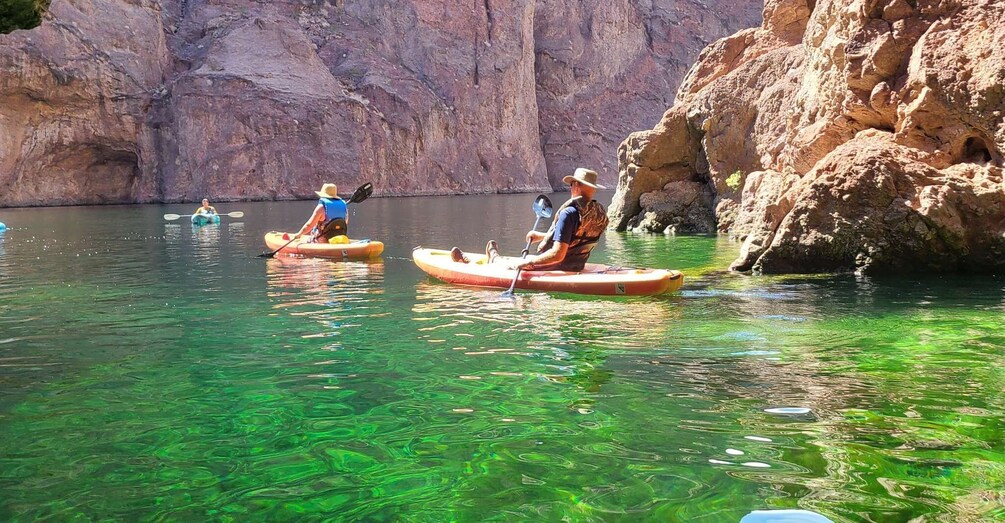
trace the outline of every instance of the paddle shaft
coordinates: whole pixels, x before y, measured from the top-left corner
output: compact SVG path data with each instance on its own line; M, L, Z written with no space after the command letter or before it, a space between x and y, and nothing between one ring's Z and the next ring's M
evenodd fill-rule
M507 295L513 295L515 287L522 269L519 267L515 270L517 271L511 284L507 290L502 294ZM525 259L529 251L532 241L532 239L528 241L526 246L522 253L521 259ZM533 226L532 230L536 230L542 216L538 215Z
M294 237L288 242L279 248L274 251L258 256L261 257L265 257L270 258L274 257L276 253L277 253L291 244L298 239L299 235L294 235Z

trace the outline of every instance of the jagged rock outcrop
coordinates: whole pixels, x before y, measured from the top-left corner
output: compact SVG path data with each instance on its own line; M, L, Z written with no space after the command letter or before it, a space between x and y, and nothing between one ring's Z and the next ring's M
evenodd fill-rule
M763 27L740 32L708 47L683 82L674 105L653 130L633 134L620 146L620 186L610 209L613 226L658 231L664 228L728 232L745 243L732 269L765 272L806 272L856 270L867 272L994 270L1005 268L1005 194L1002 169L1005 134L1005 3L983 0L940 1L870 0L832 1L770 0L765 6ZM654 207L651 202L683 183L698 184L709 195L668 215L666 202ZM694 215L714 216L716 230Z
M401 1L99 0L56 0L41 27L0 36L0 205L26 205L230 199L310 198L323 181L335 180L346 190L370 180L383 195L530 191L545 190L578 164L613 167L611 148L627 130L656 119L683 66L706 42L757 21L753 0L743 0L728 13L716 4L639 0L575 3L564 0L511 0L464 3L441 0Z

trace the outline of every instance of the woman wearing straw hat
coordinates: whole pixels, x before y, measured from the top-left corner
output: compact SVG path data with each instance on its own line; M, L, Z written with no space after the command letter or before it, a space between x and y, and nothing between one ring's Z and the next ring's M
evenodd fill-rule
M570 186L571 198L562 205L555 214L552 225L547 232L529 231L526 236L528 242L540 242L536 254L525 258L499 257L496 241L490 240L486 246L486 254L491 263L506 263L513 269L536 270L557 270L577 272L583 270L592 250L609 223L605 208L593 198L597 189L606 188L597 183L597 172L579 167L573 175L564 177L562 181ZM463 253L455 247L451 253L454 260L464 262Z
M337 185L333 183L325 183L320 190L316 192L320 199L311 216L295 236L298 237L310 232L314 235L311 241L327 243L330 238L346 235L348 222L347 205L337 194Z

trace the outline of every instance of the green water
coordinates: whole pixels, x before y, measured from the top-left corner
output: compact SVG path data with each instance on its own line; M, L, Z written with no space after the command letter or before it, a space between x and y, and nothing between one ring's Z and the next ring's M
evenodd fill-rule
M530 195L482 197L371 199L355 207L352 235L382 239L388 248L375 264L260 257L263 233L274 228L295 229L312 209L309 202L216 205L221 211L244 210L247 217L201 228L160 218L165 212L190 213L194 205L0 210L0 219L11 227L0 239L0 521L101 520L640 521L736 521L755 509L803 508L839 521L1005 521L1005 280L953 277L920 280L874 280L851 276L755 277L724 273L739 245L718 238L609 235L593 259L623 265L681 268L688 276L682 293L663 297L606 299L531 292L501 300L499 291L453 287L427 279L409 260L413 246L482 248L487 237L499 239L504 251L519 252L523 231L533 223ZM806 414L774 414L769 408L809 408Z

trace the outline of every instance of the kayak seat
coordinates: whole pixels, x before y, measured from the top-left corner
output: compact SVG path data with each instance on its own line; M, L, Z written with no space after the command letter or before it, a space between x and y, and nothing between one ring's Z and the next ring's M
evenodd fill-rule
M326 223L322 228L318 236L326 239L326 240L340 235L347 236L347 221L343 218L336 218Z

